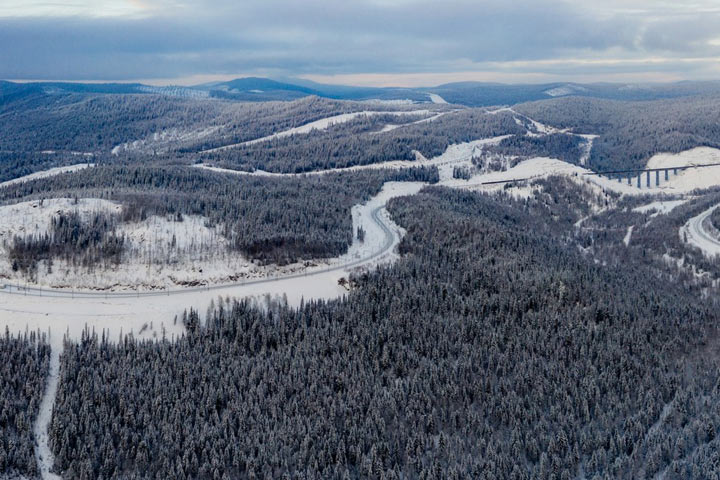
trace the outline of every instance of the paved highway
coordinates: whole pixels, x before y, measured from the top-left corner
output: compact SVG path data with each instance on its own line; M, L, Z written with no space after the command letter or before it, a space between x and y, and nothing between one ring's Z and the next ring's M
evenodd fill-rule
M720 205L717 205L710 208L698 215L692 218L682 227L681 232L687 239L688 243L696 246L705 252L708 256L712 256L720 254L720 240L707 230L706 225L711 215Z

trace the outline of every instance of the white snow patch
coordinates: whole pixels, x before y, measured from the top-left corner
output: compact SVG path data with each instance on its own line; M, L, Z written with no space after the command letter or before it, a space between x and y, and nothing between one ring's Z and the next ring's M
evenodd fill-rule
M83 163L61 167L57 167L42 171L37 172L0 183L0 189L8 186L57 175L64 173L76 171L95 166L91 163Z
M65 198L61 199L50 199L29 201L0 207L0 242L3 256L7 256L6 245L10 243L15 235L25 236L30 235L42 235L47 234L52 218L63 212L77 212L84 216L89 215L94 212L119 213L122 208L120 204L106 200L96 199L78 199L77 203L72 199Z
M659 201L652 202L648 204L633 208L632 211L640 213L647 213L652 211L656 212L653 216L660 214L666 214L670 212L677 207L683 204L688 202L691 198L687 198L687 199Z
M429 93L428 95L432 103L437 104L446 104L449 103L440 96L440 95L432 93Z
M368 100L364 100L360 103L380 105L391 105L396 106L403 105L412 105L416 103L416 102L410 99L395 99L391 100L375 99L370 99Z
M635 226L629 226L627 230L627 232L623 240L623 243L626 245L624 246L629 246L631 239L632 234L634 227Z
M565 86L556 87L542 92L552 97L566 96L575 94L579 92L586 91L585 88L573 85L563 85Z
M582 151L582 154L579 160L580 165L585 166L589 160L593 145L594 141L599 135L583 134L581 135L576 135L586 140L585 141Z

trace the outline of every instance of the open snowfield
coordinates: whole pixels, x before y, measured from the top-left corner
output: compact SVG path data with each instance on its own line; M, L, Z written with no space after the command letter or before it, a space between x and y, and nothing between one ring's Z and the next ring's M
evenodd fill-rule
M278 138L282 138L294 135L308 134L315 130L326 130L334 125L342 124L363 116L392 115L400 116L417 115L429 115L433 112L426 110L402 111L366 111L342 114L322 119L305 124L301 126L292 128L263 137L257 139L205 150L201 153L209 153L222 151L245 145L250 145L267 141Z
M11 185L53 176L68 172L73 172L94 166L94 163L82 163L68 166L52 168L47 170L37 172L0 183L0 189Z
M448 102L439 95L437 94L432 93L428 94L429 97L431 102L435 104L447 104Z

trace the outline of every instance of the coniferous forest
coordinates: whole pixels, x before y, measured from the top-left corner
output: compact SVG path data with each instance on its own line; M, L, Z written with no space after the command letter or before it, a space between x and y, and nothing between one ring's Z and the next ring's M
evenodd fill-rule
M33 427L42 395L45 388L45 380L48 369L50 350L43 336L33 332L20 336L15 336L5 331L0 338L0 375L1 379L0 386L0 473L0 477L19 475L35 478L39 474L35 457L35 443L33 433Z
M654 155L707 147L710 162L720 143L718 92L711 85L656 87L633 93L616 86L590 85L565 96L561 86L494 86L446 85L433 90L463 104L422 103L431 90L383 91L389 102L360 102L305 96L310 86L291 90L293 101L241 102L238 98L282 98L282 92L242 91L243 82L192 87L44 84L29 87L0 81L0 326L0 446L0 479L42 479L43 464L64 479L510 479L515 480L720 479L720 354L719 320L720 256L709 254L702 244L720 240L720 191L708 180L717 170L696 171L693 164L654 187L637 188L594 174L613 168L644 168ZM490 106L493 98L538 102ZM51 418L44 442L41 418ZM254 79L248 85L275 85Z
M89 334L77 345L68 345L62 361L60 386L50 433L58 467L69 478L573 478L580 472L587 478L715 478L719 459L716 431L720 424L716 301L699 302L691 288L667 282L638 256L629 257L624 268L600 266L578 251L567 248L571 222L546 223L537 219L552 206L543 202L519 202L438 188L393 201L390 211L409 232L400 247L404 257L397 264L353 279L356 289L343 300L308 303L296 310L275 303L262 310L246 302L219 302L202 326L197 311L183 316L188 333L180 342L145 343L128 338L116 346Z

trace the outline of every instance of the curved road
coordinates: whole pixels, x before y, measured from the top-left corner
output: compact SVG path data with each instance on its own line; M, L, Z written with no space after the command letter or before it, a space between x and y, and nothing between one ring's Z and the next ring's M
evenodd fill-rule
M690 219L681 229L681 235L684 234L687 236L687 242L699 248L707 255L712 256L720 254L720 240L705 229L705 223L711 215L720 205L716 205L706 210L700 214Z
M141 297L178 295L196 292L218 290L234 287L261 284L293 278L310 277L323 273L342 270L370 263L389 252L395 244L396 234L380 213L384 209L384 205L375 208L371 213L371 217L375 224L379 226L384 235L384 242L381 248L374 252L361 258L346 262L326 268L284 275L271 276L259 279L197 287L146 292L105 292L83 291L69 291L61 289L30 287L14 284L5 284L0 290L0 294L28 295L50 297L81 298L107 298L130 297L134 298Z

